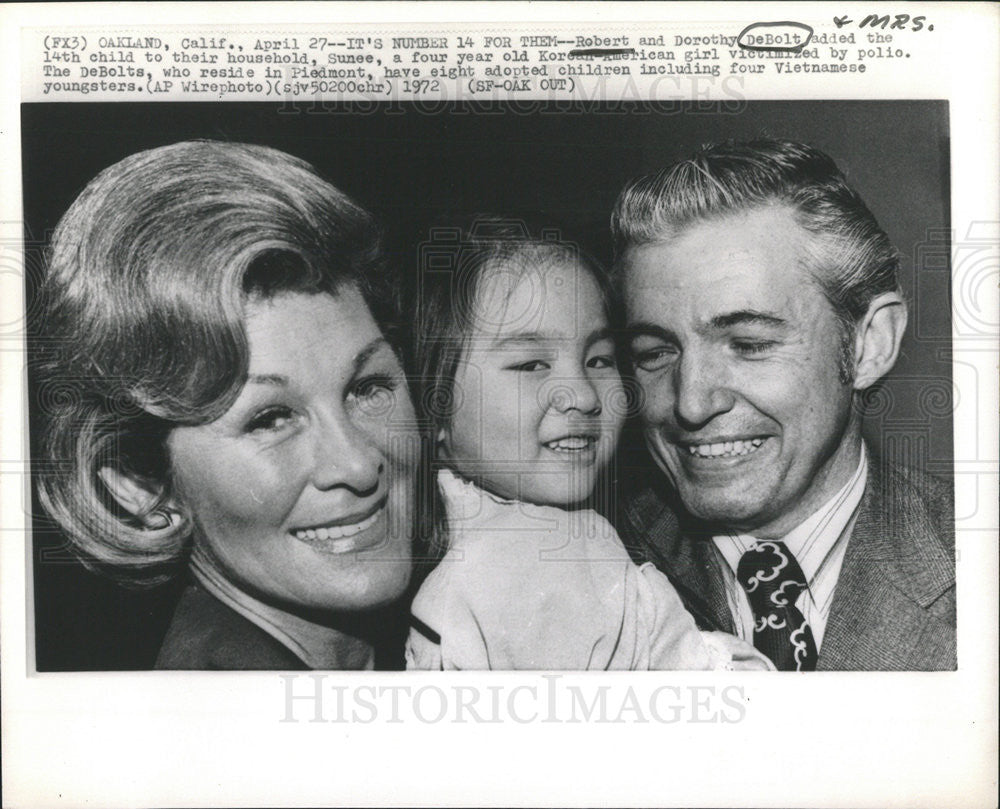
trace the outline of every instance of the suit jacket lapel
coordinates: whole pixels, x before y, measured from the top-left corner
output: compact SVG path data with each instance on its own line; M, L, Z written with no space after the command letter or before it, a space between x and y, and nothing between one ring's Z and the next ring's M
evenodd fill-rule
M945 667L953 658L954 630L925 609L954 585L954 562L933 531L920 492L904 477L880 466L873 457L866 489L846 552L818 663L820 670L910 670Z
M671 578L703 629L719 630L735 634L736 629L725 591L725 585L720 566L720 561L710 535L694 531L683 531L674 563L678 571L676 579Z
M918 670L955 668L955 644L954 607L955 564L953 542L954 521L951 490L936 482L933 495L925 478L882 465L869 446L869 480L845 554L818 662L819 670ZM629 481L632 494L619 501L622 537L636 562L651 561L669 577L701 628L735 632L717 554L709 536L680 525L676 514L683 512L664 483L638 474Z

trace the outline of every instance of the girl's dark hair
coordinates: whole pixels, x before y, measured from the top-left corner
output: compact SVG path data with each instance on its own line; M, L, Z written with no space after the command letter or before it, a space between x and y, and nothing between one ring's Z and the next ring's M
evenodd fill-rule
M505 217L493 214L477 214L434 229L421 247L416 313L413 319L415 362L417 373L418 408L432 437L448 425L454 406L456 373L470 335L475 327L484 280L490 273L501 271L511 274L514 282L523 274L555 261L574 262L587 269L599 285L609 322L616 322L617 303L608 274L583 246L580 240L569 237L565 228L553 220L539 215Z

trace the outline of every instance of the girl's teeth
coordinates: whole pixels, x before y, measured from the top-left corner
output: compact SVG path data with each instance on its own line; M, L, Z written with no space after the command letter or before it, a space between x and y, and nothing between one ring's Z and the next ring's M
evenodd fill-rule
M554 450L569 451L573 451L585 449L592 443L593 439L586 437L569 437L546 443L547 447Z
M740 440L706 444L688 445L689 453L694 456L705 458L729 457L745 455L754 451L762 445L765 439L761 438L755 438L750 440Z
M382 510L376 511L376 513L362 521L353 525L331 526L314 529L295 530L294 535L301 540L323 540L338 539L352 536L366 530L377 522Z

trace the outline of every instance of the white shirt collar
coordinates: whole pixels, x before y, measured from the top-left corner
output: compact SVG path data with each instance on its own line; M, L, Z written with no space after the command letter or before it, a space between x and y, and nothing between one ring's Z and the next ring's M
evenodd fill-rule
M844 486L816 511L785 536L783 540L798 562L811 585L831 550L843 533L859 505L865 489L868 467L866 450L862 449L858 466L852 476ZM755 545L757 540L753 536L737 534L722 534L713 537L713 541L731 569L735 573L743 553Z

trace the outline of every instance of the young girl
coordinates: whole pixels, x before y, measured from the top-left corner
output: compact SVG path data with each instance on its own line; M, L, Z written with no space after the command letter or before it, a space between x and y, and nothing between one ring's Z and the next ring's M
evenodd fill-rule
M603 272L570 243L531 235L523 224L483 219L457 241L444 241L437 257L425 253L416 345L423 386L422 405L435 433L439 488L446 508L446 555L424 582L413 603L406 664L412 669L665 669L766 668L751 647L732 636L699 632L667 578L650 564L635 566L609 522L582 504L592 496L600 474L612 457L624 419L626 402L611 330L610 295Z

